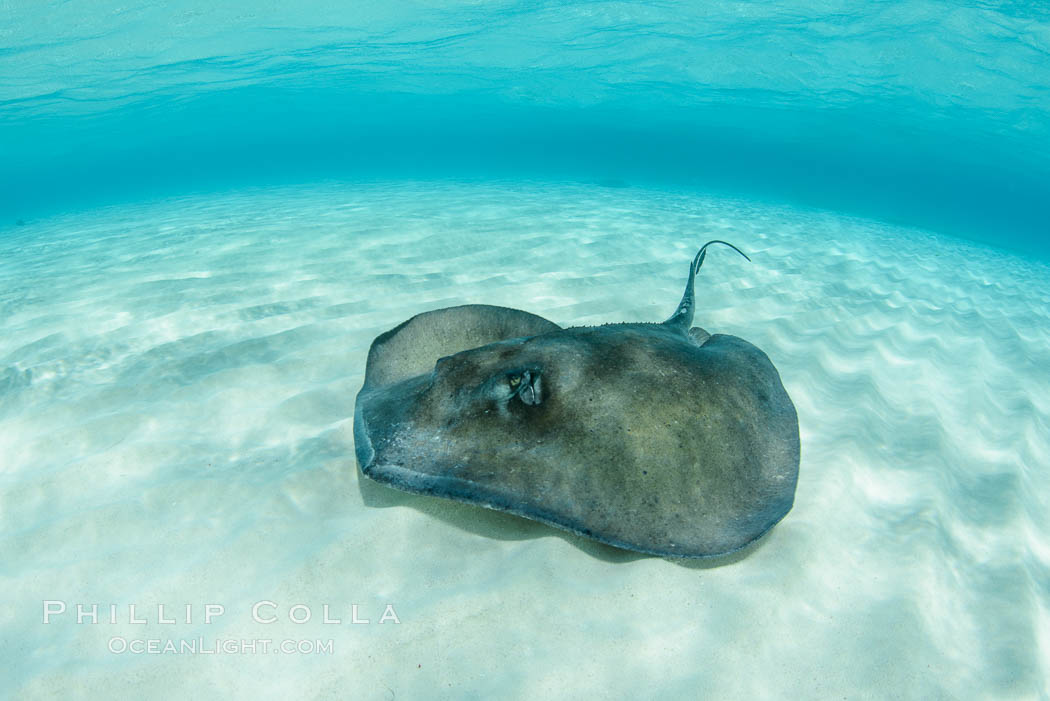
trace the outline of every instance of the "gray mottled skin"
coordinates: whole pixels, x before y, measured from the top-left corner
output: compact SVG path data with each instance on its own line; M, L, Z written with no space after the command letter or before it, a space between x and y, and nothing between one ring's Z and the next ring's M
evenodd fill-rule
M693 314L693 279L704 259L706 245L693 261L681 305L664 324L621 324L563 329L539 317L512 309L474 305L423 313L377 338L370 350L365 384L357 398L354 427L358 464L369 477L407 491L442 496L514 513L627 549L682 558L725 554L749 544L775 525L792 507L799 463L799 438L796 412L773 365L761 350L737 337L690 328Z

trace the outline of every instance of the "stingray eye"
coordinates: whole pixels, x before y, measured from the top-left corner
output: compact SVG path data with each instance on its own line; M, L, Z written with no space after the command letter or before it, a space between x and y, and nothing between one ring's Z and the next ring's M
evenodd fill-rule
M508 381L513 394L525 404L531 406L535 406L541 403L542 399L540 372L537 370L525 370L513 374L509 376Z
M518 400L527 405L532 406L538 405L542 400L540 373L538 369L528 368L530 369L518 369L502 372L494 376L484 384L484 393L490 398L505 406L507 402Z

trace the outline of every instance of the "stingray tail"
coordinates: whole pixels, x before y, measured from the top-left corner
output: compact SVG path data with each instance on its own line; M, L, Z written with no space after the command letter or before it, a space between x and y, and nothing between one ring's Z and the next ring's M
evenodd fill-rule
M750 258L739 249L730 243L719 240L712 240L702 246L692 261L684 293L681 301L673 315L663 323L666 325L680 328L684 331L688 331L692 324L694 315L694 280L705 259L708 246L716 243L725 245L733 249L750 262Z

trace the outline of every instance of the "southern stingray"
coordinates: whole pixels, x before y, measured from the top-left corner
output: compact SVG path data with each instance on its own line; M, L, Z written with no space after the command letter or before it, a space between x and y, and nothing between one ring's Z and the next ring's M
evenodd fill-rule
M465 305L421 313L374 339L368 355L364 384L356 400L354 423L355 450L361 471L372 479L406 491L441 496L516 514L629 550L675 557L706 557L732 552L758 539L785 516L793 504L800 454L797 414L768 355L743 339L694 328L694 280L711 245L713 240L702 247L692 261L683 297L674 314L664 323L629 323L567 328L525 311L488 305Z

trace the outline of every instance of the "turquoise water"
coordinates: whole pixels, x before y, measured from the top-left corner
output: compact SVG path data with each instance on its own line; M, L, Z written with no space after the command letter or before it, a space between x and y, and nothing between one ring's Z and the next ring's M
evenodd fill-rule
M1029 699L1050 697L1050 246L1050 12L1028 3L361 3L355 4L0 2L0 660L0 698L436 698ZM803 455L794 509L754 550L714 562L686 562L629 553L510 515L388 489L361 477L354 462L353 407L372 339L418 312L472 302L523 308L564 326L663 320L675 309L696 246L715 237L741 246L752 262L721 249L709 256L697 284L697 325L749 339L769 354L798 410ZM262 641L306 645L290 651L262 649Z
M1045 256L1050 172L1050 13L1038 3L871 2L779 3L474 2L246 4L84 2L6 2L0 35L0 219L3 224L82 204L161 193L323 177L455 177L531 176L690 186L844 211L937 230Z

